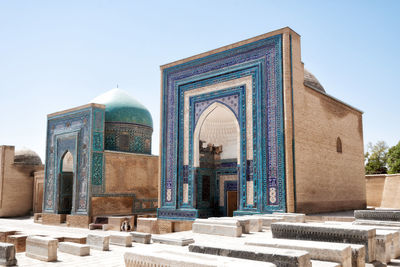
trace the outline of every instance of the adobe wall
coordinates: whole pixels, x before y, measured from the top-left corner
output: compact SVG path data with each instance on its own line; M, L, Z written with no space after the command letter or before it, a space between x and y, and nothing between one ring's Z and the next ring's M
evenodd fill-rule
M367 206L378 207L382 206L381 205L382 199L382 195L384 188L385 184L386 174L381 174L379 175L366 175L365 178L366 188L366 192Z
M387 208L391 208L400 209L400 174L378 174L374 175L365 175L366 183L367 205L374 207Z
M14 146L0 146L0 217L11 217L27 215L32 210L33 188L33 173L36 171L43 170L43 165L30 165L14 163L14 154L15 150Z
M308 87L299 85L294 88L294 123L295 157L296 211L307 213L323 212L365 208L366 202L364 164L362 118L362 113L338 101L333 98ZM337 153L337 137L341 139L343 153ZM304 77L304 73L299 73L296 84L303 83L300 77Z
M157 206L158 182L158 156L120 152L108 151L104 151L105 163L105 190L103 195L92 197L92 216L101 215L118 215L131 214L134 207L135 209L140 210ZM145 201L150 199L154 200L153 205ZM141 203L144 199L145 203Z

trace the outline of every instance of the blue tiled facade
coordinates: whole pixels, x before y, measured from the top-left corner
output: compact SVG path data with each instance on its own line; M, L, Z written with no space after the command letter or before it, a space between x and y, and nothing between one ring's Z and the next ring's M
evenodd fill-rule
M158 210L158 218L190 220L199 217L213 215L213 211L201 205L196 194L196 187L200 187L198 174L202 171L200 167L194 167L193 156L193 135L196 124L203 111L214 102L218 102L231 110L235 115L240 125L240 164L231 167L235 170L238 178L236 182L228 181L227 186L233 188L235 183L238 194L239 204L236 214L245 213L268 213L276 211L286 211L285 166L284 162L283 91L282 34L271 37L163 69L162 90L162 114L161 189L161 206ZM190 91L239 79L245 77L251 77L252 83L252 122L253 142L251 160L247 160L246 125L246 86L242 85L199 94L189 98L189 131L188 165L184 165L184 115L185 93ZM253 196L254 202L247 204L247 181L252 181L254 185ZM182 184L187 184L189 193L187 202L183 201ZM218 177L217 171L214 178Z

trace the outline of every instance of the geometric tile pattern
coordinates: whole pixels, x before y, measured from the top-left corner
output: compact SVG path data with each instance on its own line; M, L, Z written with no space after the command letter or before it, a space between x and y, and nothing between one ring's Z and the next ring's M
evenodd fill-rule
M237 114L249 107L252 112L252 117L238 116L240 128L240 156L238 168L238 179L237 186L239 203L238 211L245 212L259 212L286 211L286 194L285 185L283 109L282 52L282 35L276 35L234 48L163 69L162 92L162 109L161 193L161 207L158 211L158 215L164 218L176 218L189 219L185 212L195 216L208 211L195 212L197 207L193 200L191 206L180 209L179 205L182 201L181 181L183 181L183 169L187 167L189 190L190 194L195 194L195 188L190 186L194 181L193 173L195 173L191 159L188 165L184 167L183 160L183 105L185 92L192 90L198 90L204 87L230 82L250 75L252 79L252 102L228 102L232 110L237 110ZM226 105L228 100L217 91L212 95L195 104L192 123L195 124L203 110L217 98L222 103ZM252 149L248 150L246 139L246 120L252 120ZM247 203L246 191L254 193L254 202ZM189 142L189 160L193 155L192 143ZM246 189L247 181L253 181L251 190ZM253 153L252 157L245 156L249 150Z

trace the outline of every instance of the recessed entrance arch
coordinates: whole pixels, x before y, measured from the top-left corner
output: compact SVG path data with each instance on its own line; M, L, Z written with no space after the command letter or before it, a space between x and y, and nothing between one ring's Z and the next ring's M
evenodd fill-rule
M74 169L74 161L73 156L71 152L67 150L62 157L60 161L59 184L58 182L59 188L59 201L58 214L71 214L72 207L73 193Z
M195 197L197 205L197 209L209 210L212 215L232 215L233 211L237 209L238 205L237 200L238 183L237 166L241 163L240 148L240 127L236 116L229 107L219 102L215 102L206 108L200 116L195 128L193 138L193 166L196 171L196 183L197 192ZM226 170L227 165L231 172L228 179L224 176L219 174L222 170Z

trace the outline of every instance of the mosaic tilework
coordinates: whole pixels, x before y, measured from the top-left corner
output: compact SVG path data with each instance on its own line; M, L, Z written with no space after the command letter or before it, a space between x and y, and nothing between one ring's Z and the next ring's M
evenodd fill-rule
M93 153L92 158L92 184L95 185L100 185L102 184L103 176L103 163L104 165L103 157L103 153Z
M180 210L176 210L177 204L180 200L179 185L180 175L183 164L182 157L182 137L181 133L182 125L181 120L184 112L182 108L182 98L186 90L190 90L198 83L206 84L219 83L249 75L246 71L253 68L253 76L252 91L254 95L252 103L242 103L253 110L252 123L253 133L252 146L254 151L252 163L242 160L239 165L238 171L239 175L238 191L240 203L239 211L260 212L285 211L285 192L283 131L282 86L282 35L277 35L245 45L169 68L163 69L163 114L162 143L161 194L162 206L158 213L168 219L168 214L161 213L165 210L175 209L178 214ZM254 205L246 205L246 179L250 180L252 175L254 182ZM241 151L247 151L247 145L244 138L241 142ZM193 168L189 163L189 176ZM246 133L241 125L241 135ZM247 119L241 118L240 125Z
M107 122L105 125L105 149L107 150L146 154L151 154L151 140L153 129L150 127L136 124L120 123L113 123ZM127 145L122 137L126 136L127 138Z
M74 172L74 181L75 186L73 192L72 214L89 214L90 181L91 167L92 167L91 158L92 145L97 149L101 148L102 144L101 140L102 138L101 133L102 129L101 125L96 124L101 123L104 117L103 110L90 107L79 110L51 117L48 119L47 126L46 159L44 190L44 212L53 213L57 213L58 209L58 198L59 194L58 187L58 179L60 171L60 165L61 159L65 152L69 151L73 154L75 171ZM97 129L97 141L93 141L93 128ZM98 113L94 116L95 111Z

